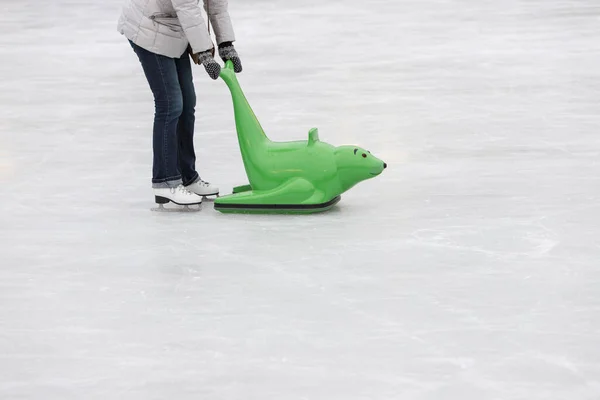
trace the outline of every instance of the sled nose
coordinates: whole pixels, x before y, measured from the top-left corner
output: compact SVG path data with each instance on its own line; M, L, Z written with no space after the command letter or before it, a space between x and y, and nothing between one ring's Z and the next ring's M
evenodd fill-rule
M384 170L385 169L387 168L387 164L385 162L383 165Z

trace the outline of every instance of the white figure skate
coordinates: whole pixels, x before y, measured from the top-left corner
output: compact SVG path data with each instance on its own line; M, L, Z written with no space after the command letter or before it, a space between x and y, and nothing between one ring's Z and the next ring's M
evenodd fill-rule
M202 197L186 189L182 184L175 188L157 188L153 189L155 197L155 201L159 206L152 211L200 211L200 206L202 202ZM183 207L184 208L165 208L164 205L169 203L170 202ZM199 206L197 207L189 207L191 206Z
M214 196L219 197L219 188L199 178L199 180L185 187L185 189L190 191L195 194L203 197L203 200L208 200L207 197L210 196Z

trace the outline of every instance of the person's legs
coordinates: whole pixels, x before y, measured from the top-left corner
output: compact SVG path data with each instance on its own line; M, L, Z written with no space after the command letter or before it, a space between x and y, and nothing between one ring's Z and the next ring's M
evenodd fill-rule
M179 119L182 113L183 103L176 65L174 59L150 52L130 42L132 47L139 59L148 82L154 96L155 110L153 133L153 165L152 188L175 188L183 183L178 161L178 150L177 127Z
M184 186L190 185L198 180L199 176L195 168L196 157L194 147L195 110L196 102L196 95L193 80L192 67L188 53L186 51L179 59L175 59L175 63L183 102L182 112L179 118L177 130L178 142L179 167L182 174L182 179Z
M187 53L180 58L175 60L183 102L182 114L179 120L178 129L179 159L179 166L182 173L182 180L187 189L201 196L206 196L217 195L219 192L219 188L201 179L195 168L196 157L194 147L195 108L196 104L196 97L192 74L192 65Z

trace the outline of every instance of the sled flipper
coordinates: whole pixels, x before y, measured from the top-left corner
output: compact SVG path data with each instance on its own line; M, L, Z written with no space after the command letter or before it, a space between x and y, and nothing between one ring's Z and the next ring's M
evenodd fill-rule
M302 178L295 178L272 190L258 191L244 191L221 197L215 201L215 210L225 213L309 213L324 211L329 209L339 201L339 196L333 199L324 199L324 194L314 188L313 184Z

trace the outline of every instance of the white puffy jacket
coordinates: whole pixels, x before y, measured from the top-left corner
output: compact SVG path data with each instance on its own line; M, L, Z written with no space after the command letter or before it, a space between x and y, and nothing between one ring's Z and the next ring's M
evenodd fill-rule
M189 42L195 54L213 48L207 25L202 15L202 9L199 0L127 0L118 22L118 31L139 46L151 52L174 58L179 57L185 52ZM216 36L217 44L235 40L234 32L228 10L228 0L204 0L204 5Z

